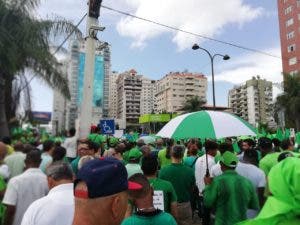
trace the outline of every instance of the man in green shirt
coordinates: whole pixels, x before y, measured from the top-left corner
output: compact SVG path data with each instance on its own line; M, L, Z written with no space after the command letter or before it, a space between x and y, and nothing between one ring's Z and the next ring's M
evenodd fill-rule
M237 156L233 152L226 151L222 156L220 163L223 174L212 179L211 177L205 177L204 180L206 186L204 190L204 205L207 207L214 207L216 211L215 225L232 225L244 220L247 218L246 211L247 213L247 209L259 209L258 199L256 193L252 184L249 180L237 174L235 170L238 162Z
M137 183L141 185L143 189L137 190L128 190L129 196L137 210L133 215L123 220L122 225L164 225L162 224L171 225L175 225L177 224L174 218L170 214L155 208L153 202L153 190L151 187L149 182L145 176L141 174L135 174L129 178L129 181Z
M78 141L77 151L78 153L78 157L74 160L72 161L71 166L73 171L75 175L77 175L78 169L78 164L80 160L83 156L94 156L97 151L97 149L95 149L95 146L93 142L87 139L83 139Z
M177 195L177 209L178 215L177 220L178 224L183 225L188 225L192 224L192 211L190 202L192 189L195 185L195 178L193 169L182 164L182 160L184 153L184 147L177 145L172 148L171 152L171 156L172 164L162 168L159 174L159 178L166 180L172 183L173 186Z
M158 198L158 200L157 205L153 205L156 206L154 207L159 206L160 209L173 215L173 217L177 218L177 196L172 184L170 182L157 178L158 162L156 157L155 156L151 156L147 157L142 158L142 167L141 167L144 174L148 179L150 183L150 184L154 190L154 194L160 195L159 191L163 193L163 202L160 202L161 199Z

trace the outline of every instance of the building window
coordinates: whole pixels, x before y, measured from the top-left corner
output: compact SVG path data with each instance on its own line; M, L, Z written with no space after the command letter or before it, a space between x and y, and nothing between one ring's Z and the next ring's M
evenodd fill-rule
M288 49L288 52L292 52L296 50L296 45L294 44L290 45L289 45L287 49Z
M298 75L298 70L293 70L295 71L291 71L290 74L290 75L295 76L297 73Z
M297 7L300 7L300 0L297 0Z
M287 40L294 38L295 34L295 33L293 30L291 33L290 31L287 35Z
M292 6L290 6L286 8L285 11L285 15L289 14L292 10Z
M286 21L286 27L293 25L294 21L293 18L290 18L290 19Z
M295 57L291 58L290 57L289 62L290 67L291 65L295 65L297 62L297 58Z

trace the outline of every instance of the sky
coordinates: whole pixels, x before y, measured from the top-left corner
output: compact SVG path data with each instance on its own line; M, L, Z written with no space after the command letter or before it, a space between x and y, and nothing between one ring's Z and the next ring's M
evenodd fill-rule
M202 73L208 77L208 89L207 94L208 104L212 104L212 97L210 60L207 54L201 50L194 51L190 48L195 43L208 50L213 54L228 54L231 60L223 61L221 57L216 57L214 62L215 73L216 105L227 106L228 92L234 85L238 85L253 77L258 75L262 78L278 83L282 81L282 68L280 56L280 45L277 9L277 1L259 0L177 0L117 0L111 1L103 0L102 5L130 13L137 16L155 21L193 33L252 49L270 53L273 57L224 44L196 36L173 30L113 12L101 7L99 23L107 28L98 35L99 39L110 43L112 55L111 62L113 71L123 72L133 68L141 74L152 79L159 79L171 71L180 71L187 70L191 72ZM76 24L87 10L86 0L42 0L40 6L37 11L37 15L41 18L49 18L62 17ZM39 111L52 111L53 91L38 80L34 79L31 85L33 93L33 109ZM85 21L78 27L85 32ZM278 94L281 90L274 88L274 96Z

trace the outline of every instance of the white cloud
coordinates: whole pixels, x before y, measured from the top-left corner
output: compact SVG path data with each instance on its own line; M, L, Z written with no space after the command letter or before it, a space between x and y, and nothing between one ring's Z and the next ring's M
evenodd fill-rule
M228 68L219 73L216 73L215 77L215 81L220 81L229 82L233 84L241 84L255 76L259 75L261 78L265 79L274 83L279 83L283 81L281 59L268 56L257 53L251 53L246 55L242 56L237 60L231 59L232 63L228 62ZM275 47L277 48L263 50L273 55L280 56L281 52L279 47ZM275 87L273 89L273 93L274 99L279 93L283 92L279 88ZM211 78L209 76L209 81Z
M260 8L255 8L242 2L244 0L228 0L224 1L216 0L188 0L186 1L178 0L123 0L132 7L137 7L133 11L134 15L159 22L185 30L212 37L222 32L225 26L229 24L236 24L240 26L247 22L249 22L262 15L264 9ZM150 23L129 17L124 17L117 23L117 29L120 35L130 37L134 39L132 46L135 47L144 47L147 41L152 38L156 37L166 32L170 32L170 30ZM193 43L200 40L196 37L179 32L172 31L174 35L172 41L177 44L179 51L189 47Z

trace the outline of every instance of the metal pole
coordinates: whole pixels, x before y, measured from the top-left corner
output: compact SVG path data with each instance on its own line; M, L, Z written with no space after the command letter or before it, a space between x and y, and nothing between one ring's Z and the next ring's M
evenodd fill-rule
M209 56L211 57L211 66L212 80L212 84L213 100L213 109L214 111L216 106L215 97L215 89L214 74L214 57Z

